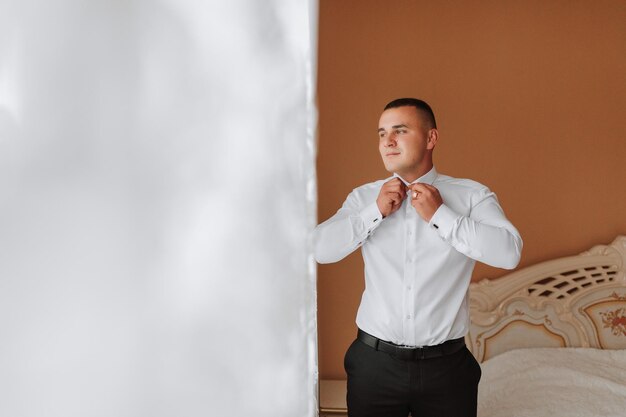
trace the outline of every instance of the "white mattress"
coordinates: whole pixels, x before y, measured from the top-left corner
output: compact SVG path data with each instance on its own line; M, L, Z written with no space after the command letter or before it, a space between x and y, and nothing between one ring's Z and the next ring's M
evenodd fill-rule
M478 417L626 417L626 350L602 350L586 348L530 348L513 350L497 356L481 364L483 374L479 385L478 406Z

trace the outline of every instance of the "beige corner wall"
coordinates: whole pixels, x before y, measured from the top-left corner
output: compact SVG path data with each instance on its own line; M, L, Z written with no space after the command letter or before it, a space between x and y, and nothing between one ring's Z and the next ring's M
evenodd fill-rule
M508 217L519 230L525 243L520 267L556 257L579 253L597 243L609 243L618 234L626 231L626 1L473 1L453 2L407 1L320 0L318 103L319 107L319 221L325 220L336 212L349 192L358 185L388 176L377 152L377 123L382 107L393 98L411 96L425 99L434 108L441 135L434 154L435 167L444 174L475 179L495 191ZM319 266L319 356L321 378L344 378L343 356L356 331L354 321L363 286L362 261L359 250L337 264ZM500 277L507 271L477 264L473 279Z

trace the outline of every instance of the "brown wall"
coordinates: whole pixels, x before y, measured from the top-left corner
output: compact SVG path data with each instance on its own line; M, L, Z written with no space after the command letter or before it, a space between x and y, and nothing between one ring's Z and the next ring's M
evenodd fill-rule
M361 184L390 176L384 169L377 150L376 126L382 107L393 98L411 96L425 99L434 109L441 135L434 153L434 164L443 174L474 179L494 190L508 218L519 229L525 245L519 268L556 257L575 254L597 243L609 243L616 235L626 233L626 52L626 1L406 1L320 0L318 89L319 111L319 222L334 214L350 191ZM337 264L319 265L319 354L321 378L344 378L343 354L356 333L354 321L363 286L362 261L359 250ZM477 264L473 279L500 277L508 271Z

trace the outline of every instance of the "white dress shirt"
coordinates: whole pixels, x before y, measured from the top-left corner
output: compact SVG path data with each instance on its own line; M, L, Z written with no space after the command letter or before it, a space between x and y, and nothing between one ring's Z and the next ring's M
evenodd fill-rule
M475 261L506 269L513 269L519 264L523 243L518 231L506 218L495 194L479 182L439 174L433 166L429 172L414 181L433 185L439 190L443 203L427 223L411 204L408 194L397 211L383 219L376 202L381 186L395 176L408 185L406 181L397 175L361 186L352 191L336 214L316 227L314 234L316 260L320 263L338 262L360 246L365 265L365 287L355 322L360 329L381 339L401 345L412 346L436 345L448 340L465 336L469 329L469 313L468 290Z

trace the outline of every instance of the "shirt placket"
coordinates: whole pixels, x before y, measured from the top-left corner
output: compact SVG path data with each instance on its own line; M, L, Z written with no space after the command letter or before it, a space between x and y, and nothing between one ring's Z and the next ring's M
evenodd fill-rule
M403 334L405 343L410 345L415 339L415 319L414 314L415 310L415 285L414 281L417 274L416 267L416 247L417 225L416 212L410 201L410 195L405 201L404 215L405 221L405 252L404 257L405 263L404 267L403 288Z

